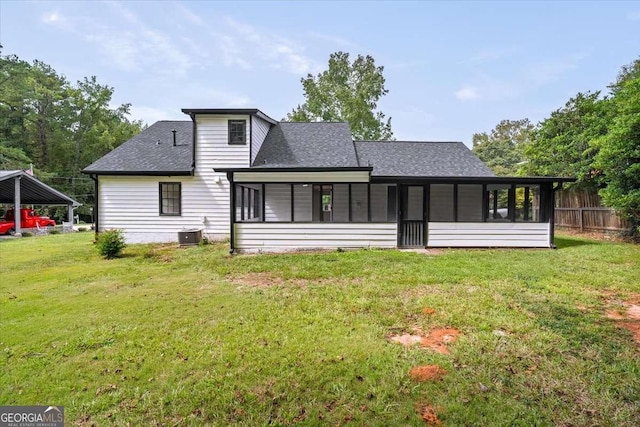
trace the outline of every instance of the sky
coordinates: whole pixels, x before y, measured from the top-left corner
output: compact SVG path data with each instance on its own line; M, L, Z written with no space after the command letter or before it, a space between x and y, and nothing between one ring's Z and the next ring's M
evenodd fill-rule
M278 121L304 100L301 78L325 70L330 53L339 51L372 56L378 66L383 66L388 94L382 98L377 107L392 119L392 128L397 140L462 141L470 146L473 133L488 132L502 120L527 118L537 124L579 92L606 90L622 66L640 58L640 1L544 2L432 2L238 1L234 2L192 1L33 2L2 0L0 4L0 40L3 55L14 54L26 61L42 60L73 82L91 76L115 89L112 106L131 103L131 117L150 124L158 120L188 120L181 108L257 108Z

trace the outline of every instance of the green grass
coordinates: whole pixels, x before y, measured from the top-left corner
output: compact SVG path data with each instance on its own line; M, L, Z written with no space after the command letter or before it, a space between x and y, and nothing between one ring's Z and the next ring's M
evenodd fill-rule
M640 424L640 356L631 334L603 316L609 300L622 300L640 292L640 246L567 237L557 239L558 250L446 250L438 256L380 250L229 257L226 244L186 248L132 244L119 259L105 260L96 255L92 232L0 241L0 403L12 405L64 405L68 425L294 425L425 425L416 412L416 405L431 404L446 425L537 426L565 425L636 426ZM403 347L386 340L390 334L445 326L457 328L463 333L444 356L427 349ZM437 363L449 372L440 382L416 383L407 375L412 366ZM436 309L434 316L421 314L424 306Z

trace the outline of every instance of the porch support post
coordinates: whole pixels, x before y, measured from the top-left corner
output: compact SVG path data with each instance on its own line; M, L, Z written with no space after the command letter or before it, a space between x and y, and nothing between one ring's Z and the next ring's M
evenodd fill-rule
M16 176L14 180L14 228L16 236L21 236L21 209L20 211L21 203L21 176Z
M98 240L97 239L99 231L99 183L97 175L90 175L94 182L94 204L93 211L94 229L94 239Z
M428 218L429 206L430 188L430 184L424 184L423 187L423 246L427 248L428 240Z
M348 221L349 223L353 222L352 217L352 184L349 183L348 186Z
M227 172L227 178L230 184L230 254L235 254L235 227L236 215L235 217L236 209L236 185L234 182L233 172Z
M489 200L487 188L487 184L485 183L486 184L482 184L482 222L486 222L488 217L488 215L489 205L488 207Z
M454 222L458 222L458 184L454 182L453 187L453 210Z
M508 217L510 222L515 222L516 214L515 210L516 208L516 186L515 184L511 184L508 195Z
M261 206L262 204L261 213L261 221L264 222L265 222L265 201L266 197L265 188L265 184L263 183L261 188L262 192L262 201Z
M497 219L498 218L497 205L498 207L497 192L498 194L497 190L493 190L493 219Z
M294 186L292 183L290 186L290 201L291 207L290 205L291 211L290 215L291 215L290 221L294 223Z
M367 183L367 222L371 222L371 184L369 183Z
M73 226L74 216L74 210L73 205L68 205L68 222L70 222Z
M396 198L396 205L397 227L398 231L397 232L397 247L402 247L402 211L403 195L402 197L403 188L402 184L398 183L397 185Z
M529 221L529 216L530 202L529 197L530 199L530 187L526 186L524 190L524 207L523 205L524 213L524 222Z

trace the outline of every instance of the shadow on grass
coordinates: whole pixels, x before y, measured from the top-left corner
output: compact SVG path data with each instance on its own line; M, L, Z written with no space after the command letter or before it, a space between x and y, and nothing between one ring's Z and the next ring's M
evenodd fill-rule
M554 242L558 249L562 249L572 247L582 246L589 245L601 245L602 242L595 240L567 237L559 237L555 236Z

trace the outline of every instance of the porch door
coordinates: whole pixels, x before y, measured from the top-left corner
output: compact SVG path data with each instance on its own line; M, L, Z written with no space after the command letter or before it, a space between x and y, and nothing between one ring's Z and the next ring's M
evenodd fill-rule
M401 208L399 218L399 241L398 243L400 247L424 247L425 218L424 187L420 185L402 185L400 188L400 204Z

